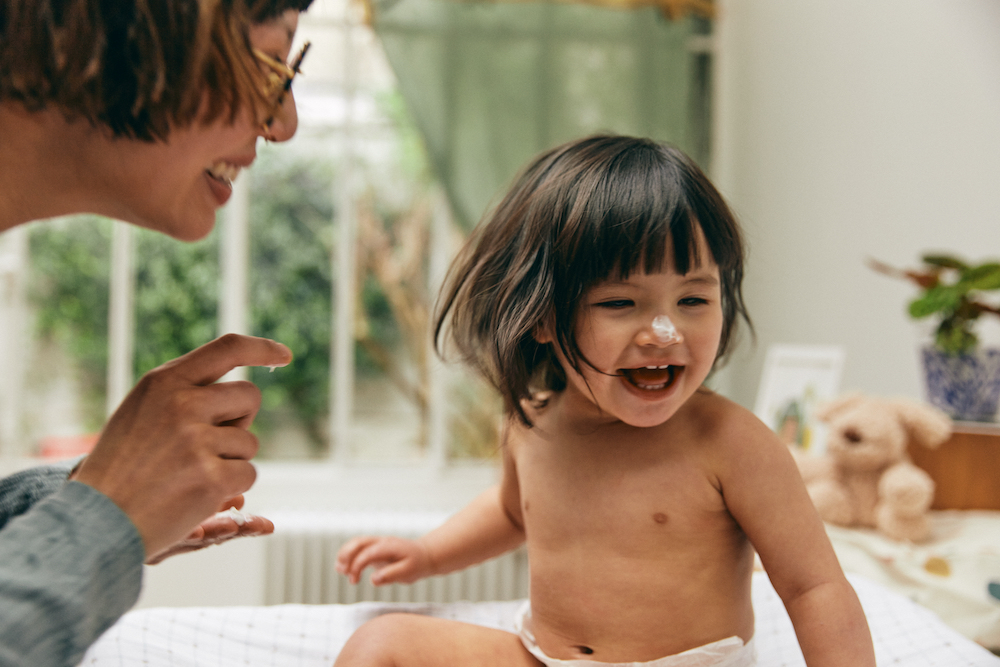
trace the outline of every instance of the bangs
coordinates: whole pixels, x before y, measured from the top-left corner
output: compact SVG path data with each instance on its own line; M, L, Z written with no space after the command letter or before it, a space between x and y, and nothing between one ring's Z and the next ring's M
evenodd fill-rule
M637 139L638 145L625 147L590 180L585 173L577 184L581 190L554 245L556 265L559 269L556 284L565 303L573 303L593 284L610 278L626 279L635 272L655 273L671 269L683 275L702 266L701 248L706 246L720 269L731 263L733 253L741 254L741 249L713 241L719 235L714 215L698 202L702 193L692 193L695 180L677 157L665 155L672 149ZM586 184L589 180L593 184L587 192Z

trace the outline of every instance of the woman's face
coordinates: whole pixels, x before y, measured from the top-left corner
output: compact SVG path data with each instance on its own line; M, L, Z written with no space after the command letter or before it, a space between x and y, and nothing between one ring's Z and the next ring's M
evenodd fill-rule
M164 142L147 143L128 139L111 140L107 148L110 154L101 156L102 164L111 166L105 173L105 186L111 193L109 215L184 240L200 239L210 232L215 222L216 210L227 202L232 193L232 180L255 160L257 139L262 136L271 141L287 141L297 130L297 117L293 95L289 91L267 129L246 108L231 123L226 113L208 124L196 122L185 128L174 130ZM279 16L251 28L250 38L252 46L282 63L288 59L299 16L298 10L288 10Z

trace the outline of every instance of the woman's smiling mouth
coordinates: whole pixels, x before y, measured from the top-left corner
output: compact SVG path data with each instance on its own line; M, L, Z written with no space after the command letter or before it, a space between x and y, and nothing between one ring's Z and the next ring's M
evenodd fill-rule
M211 192L217 207L225 205L232 194L233 188L233 182L241 172L243 166L220 160L204 171Z
M230 185L234 181L241 171L242 167L223 161L219 161L206 170L211 177Z

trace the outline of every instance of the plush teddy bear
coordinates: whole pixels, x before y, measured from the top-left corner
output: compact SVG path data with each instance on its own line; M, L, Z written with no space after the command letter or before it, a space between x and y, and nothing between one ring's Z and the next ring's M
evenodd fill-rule
M823 520L839 525L871 527L896 540L921 541L929 535L928 511L933 500L934 484L929 475L911 462L907 453L908 443L912 441L928 447L937 447L949 438L952 426L950 418L943 412L927 404L908 399L871 397L861 394L850 394L823 405L817 412L817 418L829 426L825 454L821 456L795 455L810 496Z

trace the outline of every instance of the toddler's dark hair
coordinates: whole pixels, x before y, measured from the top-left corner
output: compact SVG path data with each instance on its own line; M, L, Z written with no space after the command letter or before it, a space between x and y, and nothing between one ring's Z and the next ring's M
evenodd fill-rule
M647 139L621 136L595 136L563 144L540 155L524 170L493 212L474 232L451 267L435 315L435 346L443 356L449 338L463 359L491 382L502 395L506 414L517 414L525 424L530 424L521 402L544 390L562 391L567 379L550 345L537 343L535 333L546 325L571 365L579 372L582 358L572 329L580 297L593 285L613 275L624 280L635 271L654 273L669 265L682 275L700 265L697 228L703 232L711 258L719 268L724 322L716 362L728 353L738 317L750 324L742 296L744 247L739 226L720 194L694 162L677 148Z

